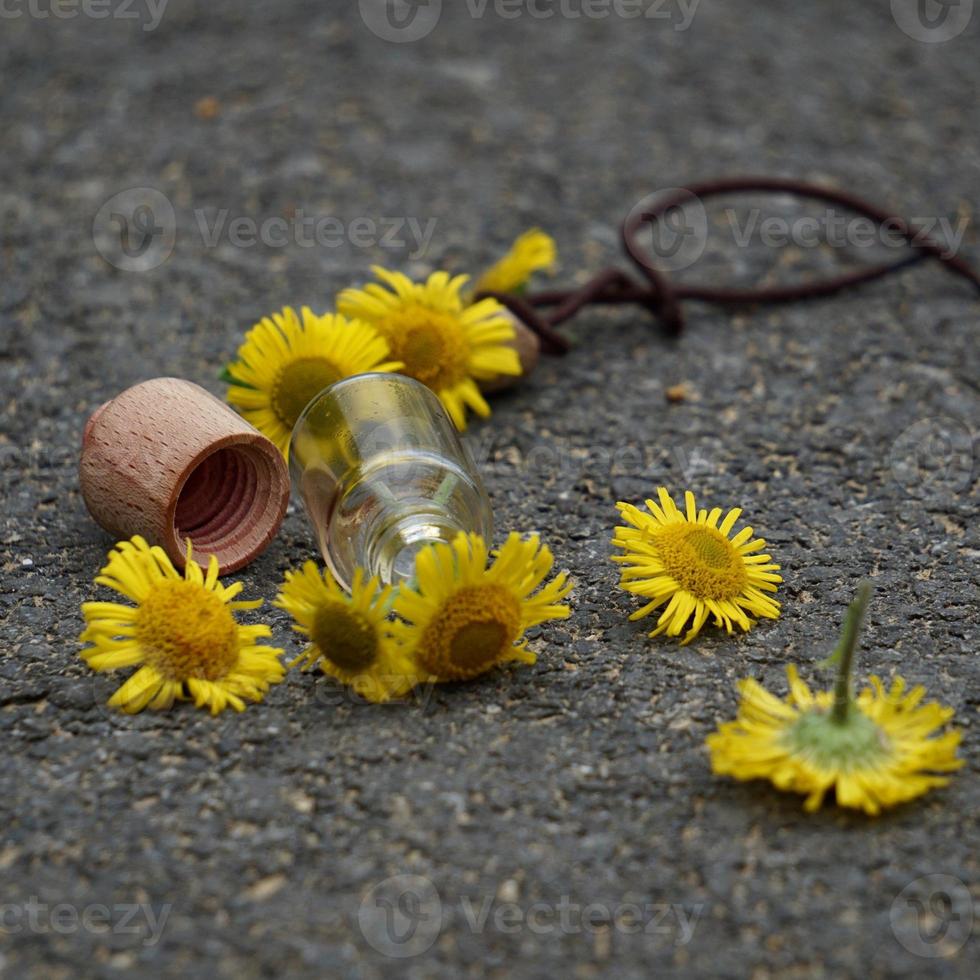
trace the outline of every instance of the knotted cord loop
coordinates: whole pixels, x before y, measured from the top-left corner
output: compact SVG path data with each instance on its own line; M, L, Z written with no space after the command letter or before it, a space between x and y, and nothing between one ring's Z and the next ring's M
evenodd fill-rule
M683 329L685 321L680 301L688 299L727 306L792 302L817 298L900 271L923 260L934 257L951 272L969 281L980 293L980 277L962 258L949 254L945 245L898 217L857 196L843 191L793 179L764 177L734 177L696 183L675 190L650 207L632 211L623 223L622 234L625 251L644 278L639 281L617 268L605 269L576 289L547 290L523 295L488 292L480 295L494 297L539 336L543 352L562 355L570 349L569 343L555 328L587 305L632 303L643 306L658 318L666 333L677 336ZM675 285L644 251L638 239L642 226L660 221L672 210L692 200L737 193L781 193L835 204L865 217L903 238L916 251L896 261L797 284L748 289L682 284Z

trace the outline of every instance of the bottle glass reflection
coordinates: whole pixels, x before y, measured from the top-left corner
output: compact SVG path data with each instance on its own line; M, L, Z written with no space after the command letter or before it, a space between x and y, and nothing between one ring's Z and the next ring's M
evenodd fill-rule
M290 475L314 527L321 553L337 580L349 590L357 565L390 584L412 576L416 552L429 542L450 541L461 531L477 531L488 541L492 534L492 513L487 495L471 456L435 394L421 383L401 374L369 373L346 378L326 388L308 404L292 431L289 455Z

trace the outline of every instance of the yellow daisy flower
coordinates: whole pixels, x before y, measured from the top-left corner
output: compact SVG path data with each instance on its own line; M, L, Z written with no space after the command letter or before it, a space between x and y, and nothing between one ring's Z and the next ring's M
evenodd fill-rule
M962 734L952 730L933 737L953 716L953 710L935 703L921 704L926 691L921 685L906 692L906 681L897 676L888 691L876 675L855 700L850 694L849 681L858 625L854 623L852 640L845 639L836 690L812 693L791 664L787 669L790 695L784 702L751 679L739 681L740 703L736 720L721 725L707 740L713 772L741 780L768 779L779 789L806 795L805 811L817 811L827 791L834 788L837 804L876 815L884 808L902 803L948 783L948 778L937 774L954 771L964 764L955 754ZM859 598L851 612L865 600Z
M260 607L263 601L233 601L243 587L239 582L226 587L218 582L218 561L212 554L206 575L192 557L191 544L188 538L186 569L181 577L161 547L150 547L141 536L116 544L96 581L135 602L135 606L112 602L85 602L81 608L87 625L79 641L93 644L80 653L93 670L104 671L136 666L140 667L113 695L107 704L129 713L170 707L176 699L192 699L198 707L209 707L213 715L229 706L241 712L247 700L260 702L270 685L280 681L285 671L278 659L281 649L256 644L257 639L272 635L268 625L239 625L233 611Z
M364 699L380 703L407 693L419 678L413 676L412 664L391 634L388 616L392 587L379 588L379 580L376 576L366 581L362 569L355 570L351 596L347 596L327 569L320 572L313 561L307 561L299 571L287 571L274 605L289 612L295 621L294 629L310 638L310 644L289 666L302 662L304 670L318 665L324 673L355 689Z
M444 272L434 272L425 283L414 283L403 274L375 266L372 271L384 284L370 283L362 289L347 288L339 294L337 305L341 313L364 320L377 329L390 345L392 356L402 363L401 371L425 384L437 394L459 430L465 429L467 407L482 417L488 417L491 410L475 382L499 375L518 375L522 372L518 355L510 343L515 339L515 330L503 307L490 297L468 306L460 294L467 276L451 278Z
M728 538L742 510L732 508L720 523L721 508L697 510L693 493L685 492L686 514L680 511L665 488L659 487L659 504L647 499L647 512L623 501L616 505L628 526L617 527L612 543L626 552L611 559L625 565L620 585L624 590L650 600L629 617L634 621L667 604L650 635L678 636L690 621L682 643L690 643L698 634L710 614L716 624L733 633L733 623L746 631L754 624L747 614L777 619L780 603L765 593L775 591L782 580L768 554L755 554L766 545L763 539L753 539L750 526Z
M480 535L460 533L452 544L435 543L417 553L415 569L415 587L403 582L395 599L394 610L405 621L394 624L418 666L438 682L470 679L511 660L534 664L536 657L521 640L526 629L551 619L561 619L571 614L568 606L558 604L573 589L564 571L539 589L554 564L552 555L535 534L524 540L516 533L511 533L488 569L488 548Z
M557 251L554 238L539 229L535 228L526 232L517 238L509 251L479 278L474 289L475 294L483 292L513 292L523 288L536 271L552 269L556 261Z
M226 398L253 425L271 440L287 455L292 428L305 407L325 387L343 378L360 373L394 371L401 367L399 363L387 360L390 345L370 325L333 314L316 315L307 307L301 308L302 323L292 308L286 307L280 312L264 318L248 332L238 352L238 360L228 365L226 371L232 382Z

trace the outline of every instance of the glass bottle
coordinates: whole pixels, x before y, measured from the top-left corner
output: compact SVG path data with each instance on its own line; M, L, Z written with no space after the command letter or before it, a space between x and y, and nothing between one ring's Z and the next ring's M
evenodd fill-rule
M489 541L492 535L492 514L486 491L471 456L435 393L417 381L397 373L368 373L345 378L324 389L307 405L292 431L289 454L290 473L317 536L320 552L339 583L349 590L356 566L390 584L413 576L415 553L428 543L453 540L460 531L476 531Z

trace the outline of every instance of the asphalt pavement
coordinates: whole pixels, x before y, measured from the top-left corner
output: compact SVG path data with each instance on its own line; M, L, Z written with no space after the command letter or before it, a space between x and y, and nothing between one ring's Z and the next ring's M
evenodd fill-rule
M361 703L324 679L292 674L260 705L214 718L191 707L124 718L103 706L119 679L92 675L78 656L79 603L110 595L91 583L113 541L87 516L76 481L81 429L89 412L126 386L161 374L188 378L221 395L218 372L255 319L286 304L328 310L338 289L366 281L375 262L420 276L438 268L478 273L532 225L554 234L562 261L553 281L568 285L622 259L617 227L650 193L729 173L795 176L850 190L925 224L980 269L975 210L980 199L979 16L968 2L920 20L913 4L654 2L427 3L386 16L383 3L80 0L76 5L10 0L0 16L0 326L2 530L0 612L0 974L3 978L522 977L973 977L978 956L977 767L979 296L933 262L819 302L734 310L689 303L686 333L674 340L641 308L587 308L567 326L572 352L548 358L467 434L492 496L498 532L538 530L576 581L571 619L534 630L538 662L381 708ZM869 574L878 585L860 655L861 673L901 674L956 710L966 765L947 787L874 820L830 806L808 816L799 797L711 776L703 739L736 710L735 680L752 675L782 695L790 660L815 682L857 580ZM617 500L638 501L662 485L720 507L740 506L783 567L783 615L733 639L709 627L691 647L648 637L608 558ZM707 201L697 261L672 273L679 281L783 283L893 257L899 248L816 203L755 196ZM284 571L315 555L312 534L296 504L269 550L239 574L248 595L272 598ZM262 612L290 653L299 652L285 612Z

